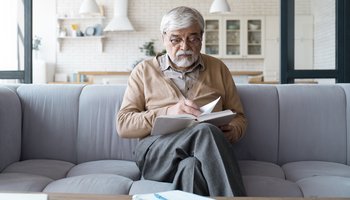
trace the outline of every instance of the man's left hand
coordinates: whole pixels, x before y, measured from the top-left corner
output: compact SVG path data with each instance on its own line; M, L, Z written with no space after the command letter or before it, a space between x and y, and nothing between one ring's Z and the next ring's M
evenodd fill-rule
M236 132L235 134L234 127L232 125L228 124L227 125L219 126L219 127L223 133L225 137L230 143L235 143L238 139L239 137Z

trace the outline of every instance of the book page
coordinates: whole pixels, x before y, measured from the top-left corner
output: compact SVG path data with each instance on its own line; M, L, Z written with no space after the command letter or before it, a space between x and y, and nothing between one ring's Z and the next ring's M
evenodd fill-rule
M201 109L199 110L203 113L201 115L207 114L212 112L212 111L215 107L217 103L220 99L222 97L218 97L217 99L199 108Z
M225 110L223 111L222 111L210 113L203 115L200 116L196 119L200 122L205 122L210 123L217 126L225 125L231 122L234 117L235 117L236 113L235 113L230 110Z

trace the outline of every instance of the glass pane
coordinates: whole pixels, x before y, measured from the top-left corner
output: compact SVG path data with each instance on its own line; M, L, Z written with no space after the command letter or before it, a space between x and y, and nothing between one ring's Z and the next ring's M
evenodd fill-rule
M259 55L261 54L262 34L261 30L262 25L261 24L261 20L248 20L248 27L247 25L248 31L248 55Z
M335 69L335 35L336 28L335 26L336 20L335 9L336 1L332 0L295 0L295 69Z
M241 53L240 50L240 21L238 20L227 20L226 23L226 54L229 55L238 55Z
M206 20L206 27L205 34L206 32L205 39L205 53L208 54L219 54L219 20Z
M0 79L0 84L17 84L21 83L21 81L17 79Z
M0 12L0 22L2 26L1 30L0 45L1 43L0 52L1 57L0 62L0 71L9 70L15 70L22 69L23 71L24 66L23 62L24 54L23 42L24 36L24 7L22 1L18 0L19 1L1 1Z
M308 84L334 84L336 83L335 79L295 79L295 83Z

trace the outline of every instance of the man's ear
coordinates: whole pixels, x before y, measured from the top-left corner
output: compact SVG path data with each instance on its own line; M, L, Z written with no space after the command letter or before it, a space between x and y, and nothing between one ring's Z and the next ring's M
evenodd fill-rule
M164 34L161 34L161 40L164 44Z

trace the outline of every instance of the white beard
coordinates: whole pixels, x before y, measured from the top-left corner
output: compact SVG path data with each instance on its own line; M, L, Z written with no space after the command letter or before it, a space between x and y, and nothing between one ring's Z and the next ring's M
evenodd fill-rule
M193 51L185 51L181 50L176 53L176 57L171 61L179 67L188 67L190 66L198 60L198 55L193 53ZM187 55L191 55L191 57L179 59L179 56L184 54Z

